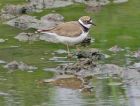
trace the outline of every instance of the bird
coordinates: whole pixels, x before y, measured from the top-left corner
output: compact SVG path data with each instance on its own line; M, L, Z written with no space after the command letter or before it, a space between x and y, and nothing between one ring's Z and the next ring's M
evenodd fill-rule
M68 56L70 54L69 45L71 46L74 45L81 43L88 35L90 29L92 25L96 26L96 25L92 20L90 16L83 16L81 17L80 17L78 21L72 21L66 22L59 24L52 28L48 29L44 30L46 29L38 29L37 32L38 33L44 34L43 35L41 39L44 39L50 42L57 43L61 43L66 45L67 47Z

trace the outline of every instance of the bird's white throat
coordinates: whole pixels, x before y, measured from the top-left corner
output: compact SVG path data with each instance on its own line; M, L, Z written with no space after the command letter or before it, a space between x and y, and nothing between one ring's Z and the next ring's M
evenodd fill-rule
M91 26L91 24L84 24L80 19L78 20L80 24L81 24L85 27L89 29Z

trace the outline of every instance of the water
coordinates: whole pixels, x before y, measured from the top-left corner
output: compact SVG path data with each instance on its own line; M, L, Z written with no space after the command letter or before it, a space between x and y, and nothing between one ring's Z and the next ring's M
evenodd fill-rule
M111 79L107 78L103 79L98 78L94 78L92 82L94 87L93 91L89 93L83 93L79 91L81 90L75 89L63 88L54 86L49 84L42 84L38 83L39 80L49 78L50 76L48 72L43 72L44 76L41 74L42 72L34 72L30 73L26 72L17 72L7 73L6 71L2 70L1 69L0 84L0 106L95 106L128 106L128 100L126 96L125 91L126 88L121 84L111 84L114 83L121 83L121 79Z

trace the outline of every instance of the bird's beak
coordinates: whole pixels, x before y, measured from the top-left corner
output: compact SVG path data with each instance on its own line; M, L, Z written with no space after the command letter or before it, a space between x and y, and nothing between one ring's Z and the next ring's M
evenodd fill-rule
M96 26L96 24L92 22L89 23L93 25Z

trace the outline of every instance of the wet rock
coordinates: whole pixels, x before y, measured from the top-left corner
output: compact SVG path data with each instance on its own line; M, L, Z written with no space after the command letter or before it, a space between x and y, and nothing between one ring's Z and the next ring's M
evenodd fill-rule
M41 16L41 20L38 27L36 28L39 29L48 29L54 27L59 24L63 22L64 22L64 17L61 15L57 13L50 13L52 14L48 14L42 17Z
M11 70L15 70L19 68L18 67L19 63L17 61L13 61L4 66L4 68L7 68Z
M15 45L11 45L10 48L17 48L21 46Z
M6 68L10 70L17 70L18 69L23 71L26 70L36 70L37 68L38 67L30 66L22 62L21 62L14 61L10 62L3 67Z
M64 7L72 4L74 3L70 0L64 1L66 0L30 0L30 4L34 4L36 8L40 9L45 8L51 8Z
M60 50L56 50L55 53L58 54L63 54L67 53L67 51L63 49L58 49Z
M108 76L120 76L124 69L123 68L118 66L114 64L103 64L105 65L101 65L97 68L99 68L99 71L95 74L98 74Z
M128 0L113 0L113 3L123 3L128 2Z
M0 20L3 21L7 21L16 17L16 16L6 13L2 14L0 14Z
M11 26L25 30L26 29L33 28L37 28L38 25L39 27L39 19L38 21L35 17L27 15L23 15L19 17L18 17L7 22L5 23Z
M45 20L52 21L58 21L59 22L64 21L64 17L61 15L57 13L51 13L49 14L42 17L41 16L41 20L47 21Z
M139 73L140 71L140 63L135 63L131 66L129 66L129 68L134 69L136 69Z
M91 36L90 38L89 36L85 38L80 44L85 47L89 45L90 45L91 42L93 42L91 38Z
M23 32L19 34L15 37L14 38L19 40L20 41L37 41L39 39L39 35L37 34L31 33L27 33Z
M76 63L68 64L61 65L56 68L56 71L57 69L59 74L76 75L77 77L77 75L84 78L89 76L93 75L93 70L96 66L96 63L92 61L93 60L86 58L82 58L84 59L79 59Z
M57 77L53 79L47 79L42 81L45 83L50 83L54 85L66 88L75 89L81 89L83 86L83 81L79 78L78 78L73 75L60 75L62 76L57 76Z
M9 4L3 7L4 8L0 11L5 14L10 14L15 16L19 14L24 14L35 11L36 10L34 6L35 5L29 4L31 3L27 3L25 4L17 5Z
M6 62L2 60L0 60L0 64L5 64Z
M121 48L117 45L114 46L108 49L110 51L115 53L121 51L125 50Z
M41 20L39 20L32 16L27 15L23 15L14 19L11 20L5 23L11 26L25 30L30 28L41 29L49 29L63 22L64 17L62 15L58 14L54 13L56 14L49 14L42 17Z
M81 50L83 51L78 51L76 55L77 55L78 58L89 58L93 60L100 60L104 58L104 56L98 49L92 48L91 49Z
M2 43L6 41L4 39L0 39L0 43Z
M101 10L102 6L100 3L95 1L94 3L94 1L90 2L92 1L86 3L86 11L89 12L97 12Z
M135 52L134 53L133 57L140 58L140 50L139 50Z
M0 90L0 96L9 96L10 94L9 93L1 92Z

